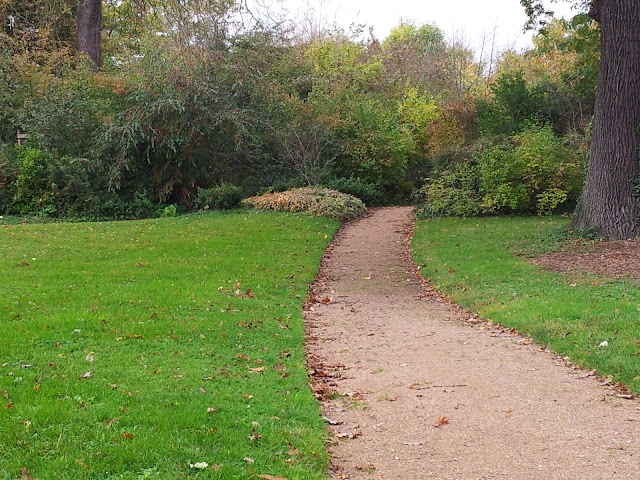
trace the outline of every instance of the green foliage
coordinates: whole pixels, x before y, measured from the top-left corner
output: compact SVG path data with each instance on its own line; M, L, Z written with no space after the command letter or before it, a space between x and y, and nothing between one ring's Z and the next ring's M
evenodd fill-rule
M304 213L317 216L323 216L346 221L363 216L366 212L366 208L362 201L356 197L333 190L321 188L312 188L308 187L281 192L268 193L263 195L246 199L244 204L260 210L271 210L283 212Z
M16 192L13 199L12 208L16 213L23 214L28 214L32 213L44 216L50 216L54 214L54 201L50 183L51 165L50 157L46 152L33 148L25 147L23 148L18 148L19 170L15 182L15 188Z
M159 213L160 217L173 217L177 216L178 210L177 206L175 204L171 204L171 205L164 206L164 207L160 209Z
M541 127L532 127L513 137L511 141L482 149L474 162L455 166L450 170L429 180L421 190L425 203L418 211L422 219L442 216L471 216L477 214L518 213L536 213L546 215L572 207L577 200L582 182L582 158L568 148L549 126Z
M416 212L416 216L423 219L450 216L459 216L464 217L478 215L481 210L478 190L476 169L471 164L460 164L451 170L427 180L426 184L418 192L417 200L420 205Z
M484 135L510 135L519 133L532 124L538 123L544 119L544 104L542 94L538 89L528 86L524 78L522 70L514 73L507 73L500 75L491 88L493 98L489 100L482 99L477 102L477 122L478 130Z
M435 51L440 51L444 50L446 45L444 35L442 31L438 26L431 24L426 24L419 26L409 23L403 22L392 30L382 43L383 48L388 49L399 48L412 49L423 55Z
M218 186L207 188L198 188L195 205L199 208L204 209L230 210L239 206L243 198L244 192L242 187L227 183L223 183Z
M17 152L15 148L6 146L0 146L0 214L8 214L12 209L16 188L15 182L20 170L20 167Z
M381 187L377 184L369 183L359 178L349 177L348 178L340 177L324 182L324 186L330 189L336 190L356 197L369 206L377 206L384 205L387 199L385 194Z

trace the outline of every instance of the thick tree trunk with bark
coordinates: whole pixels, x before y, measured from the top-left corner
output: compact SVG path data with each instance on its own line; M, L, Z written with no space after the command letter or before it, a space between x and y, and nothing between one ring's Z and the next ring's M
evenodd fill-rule
M627 239L635 237L640 233L639 208L635 185L639 187L640 138L640 0L594 0L590 15L599 22L602 34L601 45L601 63L588 170L585 187L573 224L577 228L593 229L600 235L614 239Z
M101 55L101 40L102 18L102 0L80 0L77 11L77 42L78 50L85 53L91 58L94 63L96 68L100 68L102 60Z

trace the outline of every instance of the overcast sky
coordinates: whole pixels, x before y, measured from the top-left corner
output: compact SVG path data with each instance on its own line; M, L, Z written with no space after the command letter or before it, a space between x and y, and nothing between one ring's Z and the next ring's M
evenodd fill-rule
M330 22L347 29L353 23L373 26L376 37L383 39L394 26L398 25L401 19L414 20L417 24L434 23L440 27L448 38L464 38L469 46L478 48L484 37L491 39L495 28L496 36L496 47L500 49L511 48L523 49L531 44L531 33L524 34L522 31L526 18L519 0L329 0L282 0L283 4L293 17L312 10L316 18L320 15ZM551 6L554 11L561 14L570 15L569 4L562 2Z

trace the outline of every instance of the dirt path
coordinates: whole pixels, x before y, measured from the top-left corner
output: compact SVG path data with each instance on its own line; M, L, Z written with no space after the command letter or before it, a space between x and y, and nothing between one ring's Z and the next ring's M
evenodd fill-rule
M563 361L518 337L480 326L473 327L460 320L460 311L431 295L408 269L404 239L410 220L410 208L386 208L344 228L326 257L318 301L307 314L310 357L319 378L325 378L327 386L317 385L318 393L327 395L327 387L338 393L325 400L325 414L337 436L331 449L335 462L332 479L448 479L467 480L490 479L585 479L640 479L640 401L622 399L584 372L569 369Z

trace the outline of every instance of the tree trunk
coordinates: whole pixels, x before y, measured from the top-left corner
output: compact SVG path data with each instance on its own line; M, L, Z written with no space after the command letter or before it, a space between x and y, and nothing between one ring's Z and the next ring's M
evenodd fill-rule
M87 54L92 60L96 68L100 68L102 63L101 54L102 5L102 0L80 0L77 11L77 45L79 51Z
M640 2L636 0L593 0L590 14L601 26L601 62L589 162L585 187L573 223L576 228L592 229L600 235L618 240L636 237L640 232L638 198L636 192L639 185L640 119Z

